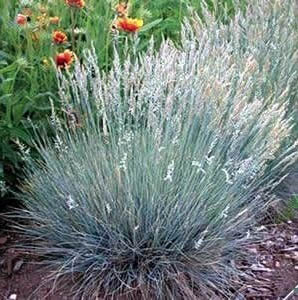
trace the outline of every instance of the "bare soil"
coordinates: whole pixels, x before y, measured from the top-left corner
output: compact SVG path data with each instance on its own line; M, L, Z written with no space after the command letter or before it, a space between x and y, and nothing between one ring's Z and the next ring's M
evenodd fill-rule
M265 300L275 300L283 299L298 287L298 220L278 224L262 226L256 229L262 236L262 241L257 244L252 244L247 250L250 255L255 258L253 264L242 263L239 268L242 268L247 274L252 275L252 279L248 279L246 286L242 287L244 299ZM298 299L298 294L293 293L287 300L291 300Z

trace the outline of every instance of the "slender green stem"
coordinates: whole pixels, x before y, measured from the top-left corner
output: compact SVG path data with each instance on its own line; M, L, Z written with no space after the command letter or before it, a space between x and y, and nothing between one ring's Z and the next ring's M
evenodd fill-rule
M76 52L75 37L75 15L74 8L71 8L71 37L72 49L75 53Z
M106 32L105 52L104 57L105 55L105 70L108 71L109 55L109 51L111 40L110 36L110 32L109 28ZM112 17L112 13L111 9L107 7L105 13L105 18L104 16L105 24L110 24Z
M182 0L180 0L179 5L179 21L181 24L182 18Z
M25 28L25 33L27 45L27 51L29 54L30 62L32 62L34 58L33 52L34 53L33 49L32 40L32 32L29 28Z

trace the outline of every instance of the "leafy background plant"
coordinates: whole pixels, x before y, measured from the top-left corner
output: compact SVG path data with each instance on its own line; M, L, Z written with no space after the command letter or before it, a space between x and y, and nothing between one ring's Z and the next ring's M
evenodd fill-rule
M285 222L290 221L298 217L298 196L296 195L292 197L291 198L282 209L277 217L277 222Z
M23 163L18 150L17 141L23 143L29 147L32 146L32 136L31 123L27 120L30 118L36 126L45 121L50 105L49 107L48 96L54 97L54 93L56 81L54 69L45 69L42 64L42 60L51 42L45 40L37 45L33 45L33 41L28 36L29 32L21 28L14 23L16 8L16 1L1 1L1 5L0 50L0 62L1 66L0 73L0 105L1 109L0 116L0 155L1 159L0 164L0 180L6 185L3 191L7 190L16 185L16 177L23 165Z
M17 185L17 179L22 173L23 163L19 154L19 147L15 144L18 140L34 152L31 141L33 137L31 126L28 121L29 117L35 127L45 126L50 110L49 98L53 98L55 107L59 106L57 99L57 85L55 73L55 69L52 65L51 60L58 51L58 48L52 45L51 35L53 30L61 29L67 33L70 39L72 21L69 10L63 1L55 1L14 0L10 1L1 1L0 6L1 13L0 20L0 104L1 108L0 119L1 138L0 147L0 178L3 196L7 190ZM86 8L77 12L74 26L78 29L76 51L79 58L84 48L90 48L92 42L95 46L100 67L109 70L113 58L112 54L113 45L117 44L118 51L127 50L125 46L127 38L126 34L111 35L111 25L115 15L114 8L118 1L99 1L91 0L86 2ZM132 17L144 18L145 24L144 29L139 35L140 40L137 51L145 50L152 35L158 47L163 38L169 37L178 44L183 17L189 16L191 6L193 11L201 12L201 2L197 1L177 1L168 0L150 1L133 0L130 4ZM230 0L207 1L207 6L214 12L218 19L224 19L228 15L233 16L235 12L234 3ZM23 13L28 7L32 13L31 20L25 28L16 24L15 20L17 13ZM61 20L59 25L48 25L49 16L58 16Z

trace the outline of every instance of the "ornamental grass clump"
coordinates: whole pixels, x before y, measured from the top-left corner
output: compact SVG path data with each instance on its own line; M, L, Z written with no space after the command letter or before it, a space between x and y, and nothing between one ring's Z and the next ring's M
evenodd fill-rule
M183 30L182 47L178 49L169 41L165 41L156 54L151 46L147 53L121 61L116 52L113 65L108 73L99 71L95 50L86 51L85 64L81 66L77 60L73 73L59 72L60 94L65 114L65 122L60 121L53 110L51 121L57 133L54 142L49 138L41 138L38 148L44 162L31 161L21 197L26 207L19 214L25 225L18 225L30 242L24 246L41 256L54 272L51 278L57 280L71 277L74 295L84 299L210 299L216 295L223 299L231 299L245 277L236 263L242 257L251 238L250 233L255 223L275 198L272 192L275 186L284 178L286 168L297 160L297 142L288 143L293 123L289 106L296 88L297 75L294 68L295 42L291 27L283 24L294 22L292 6L272 6L269 1L261 1L258 5L248 8L247 17L239 15L228 25L218 25L206 15L204 28L195 17L192 24L186 23Z

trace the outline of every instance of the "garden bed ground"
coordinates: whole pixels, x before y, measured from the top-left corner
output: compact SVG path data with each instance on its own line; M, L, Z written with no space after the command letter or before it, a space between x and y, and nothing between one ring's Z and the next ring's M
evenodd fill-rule
M252 275L254 279L247 281L247 285L242 287L242 292L245 298L237 296L237 299L265 299L267 300L282 299L292 291L298 283L298 220L274 225L260 226L257 230L263 237L262 242L258 244L253 244L247 249L255 258L255 262L251 266L242 261L239 265L247 274ZM13 247L21 237L2 232L0 235L0 300L10 299L25 300L31 299L38 300L42 299L51 300L66 300L75 298L66 295L69 293L68 287L58 291L52 291L53 287L50 283L45 285L41 288L37 289L40 284L45 282L45 279L48 274L42 271L35 257L26 253L19 252ZM293 295L286 300L291 300L298 299L298 295Z

